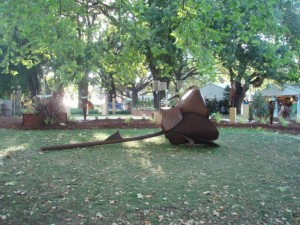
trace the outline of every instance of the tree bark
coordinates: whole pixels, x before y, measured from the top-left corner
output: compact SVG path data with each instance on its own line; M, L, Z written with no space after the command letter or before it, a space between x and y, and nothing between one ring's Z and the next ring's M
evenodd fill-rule
M244 88L241 83L242 82L236 81L236 90L234 102L235 102L235 106L237 110L237 114L240 115L241 113L241 107L244 99L249 88L246 88L250 85L246 84L245 83Z
M137 107L136 106L138 102L138 90L133 88L132 90L131 88L132 101L133 107Z

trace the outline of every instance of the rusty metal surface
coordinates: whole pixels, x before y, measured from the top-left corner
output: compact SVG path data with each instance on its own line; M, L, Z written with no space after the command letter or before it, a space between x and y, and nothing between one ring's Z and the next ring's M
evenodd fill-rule
M191 87L187 89L187 90L183 95L176 105L175 107L178 107L180 110L182 114L189 112L191 112L196 113L204 117L208 118L209 114L208 115L208 111L202 98L198 87L196 86L191 86Z
M209 143L218 138L219 133L215 125L209 120L208 115L208 111L205 105L199 90L196 86L191 86L185 93L175 106L169 110L165 110L162 114L162 121L161 125L165 133L166 138L173 144L182 144L187 143L192 144ZM181 120L179 121L177 120L178 116L176 113L181 113ZM175 119L177 123L173 123Z
M179 108L177 107L173 107L169 109L163 109L161 110L162 118L161 125L164 131L167 131L171 129L181 122L181 121L183 118L182 114Z

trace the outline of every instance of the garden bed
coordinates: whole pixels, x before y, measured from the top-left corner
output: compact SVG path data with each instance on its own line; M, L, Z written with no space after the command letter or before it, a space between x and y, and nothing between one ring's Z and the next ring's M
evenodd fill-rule
M78 121L62 122L59 124L46 126L41 124L32 126L24 126L22 123L22 118L18 117L0 117L0 128L19 129L98 129L110 129L133 128L160 128L160 125L155 123L149 119L104 119L94 120ZM276 119L272 125L255 122L240 123L230 124L227 120L215 125L219 128L225 127L240 128L245 128L264 129L272 131L289 133L297 135L300 135L300 124L293 120L290 120L288 125L286 126L281 125Z

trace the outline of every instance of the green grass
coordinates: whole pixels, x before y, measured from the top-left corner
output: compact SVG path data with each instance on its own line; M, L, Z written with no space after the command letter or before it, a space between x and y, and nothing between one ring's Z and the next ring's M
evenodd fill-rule
M298 224L300 217L300 166L300 137L257 130L222 128L217 142L221 147L196 146L191 148L184 145L172 147L163 136L135 142L78 149L42 153L38 150L41 146L76 142L102 140L116 130L31 131L11 130L0 130L1 143L0 152L0 224L114 224L179 224L183 222L190 224L236 224ZM120 130L123 136L129 137L153 132L157 130L133 130Z

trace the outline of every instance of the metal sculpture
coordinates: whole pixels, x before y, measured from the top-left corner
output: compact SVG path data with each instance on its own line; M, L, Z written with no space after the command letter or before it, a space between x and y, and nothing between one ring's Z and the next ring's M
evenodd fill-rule
M186 143L193 144L210 143L218 138L219 133L217 129L213 123L209 119L209 114L207 109L201 96L199 89L195 86L191 86L185 93L175 106L167 110L162 110L162 121L161 125L165 135L168 140L173 144L182 144Z
M50 150L57 150L90 146L119 143L144 139L162 135L164 134L171 144L177 145L180 144L209 144L216 145L212 142L218 138L219 133L216 127L209 119L209 114L200 93L199 89L195 86L191 86L173 107L169 109L161 109L162 119L161 126L163 130L152 134L129 138L122 138L118 131L103 141L88 142L82 143L62 145L41 147L41 150L45 151Z

